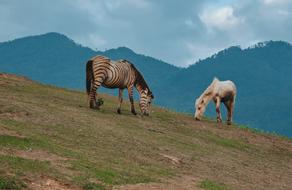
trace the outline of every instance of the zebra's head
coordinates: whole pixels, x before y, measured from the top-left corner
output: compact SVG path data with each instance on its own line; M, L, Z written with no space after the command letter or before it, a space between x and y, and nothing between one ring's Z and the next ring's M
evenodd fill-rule
M141 96L140 99L140 107L142 115L144 115L149 116L151 104L152 103L152 99L154 99L154 95L153 94L150 90L146 88L145 90L141 90L140 95Z

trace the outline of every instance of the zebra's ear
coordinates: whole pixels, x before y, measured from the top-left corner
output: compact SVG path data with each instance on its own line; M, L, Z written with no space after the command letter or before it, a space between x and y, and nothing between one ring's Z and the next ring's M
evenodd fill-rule
M151 91L151 99L154 99L154 96Z

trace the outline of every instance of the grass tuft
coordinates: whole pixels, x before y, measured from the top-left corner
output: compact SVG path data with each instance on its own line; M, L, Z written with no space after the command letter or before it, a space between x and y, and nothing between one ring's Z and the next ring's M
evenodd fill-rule
M107 190L107 189L104 185L100 184L92 183L90 182L85 184L84 183L83 188L85 190Z
M207 180L203 180L200 184L200 187L206 190L232 190L226 186L227 185L222 184L206 179Z
M20 181L14 177L2 176L0 176L0 190L20 190L25 189L27 188L26 184L25 184L21 181Z

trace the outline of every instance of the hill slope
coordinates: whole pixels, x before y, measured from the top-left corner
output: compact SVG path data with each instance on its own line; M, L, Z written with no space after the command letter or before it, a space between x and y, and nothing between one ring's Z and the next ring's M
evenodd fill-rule
M80 46L65 36L57 33L50 33L42 35L29 37L18 39L8 42L0 43L0 72L6 72L24 75L41 82L67 88L80 89L84 89L85 85L85 68L84 63L91 57L97 54L105 55L113 59L127 59L134 63L143 74L155 96L155 104L183 112L194 113L194 101L209 84L215 75L222 80L229 79L233 80L237 84L238 90L238 95L235 110L235 121L253 127L268 131L275 132L292 137L292 131L290 127L292 124L292 119L291 115L292 103L291 99L292 93L292 75L290 74L292 69L292 46L286 42L274 41L257 44L254 48L243 49L236 47L232 47L224 50L187 68L179 68L153 58L138 54L125 47L103 51L94 51L88 48ZM212 104L207 111L207 115L213 117L215 116L214 106ZM101 89L101 92L106 92L112 94L117 94L117 90L109 90Z
M218 128L214 122L210 121L197 122L189 115L172 112L156 107L150 117L142 117L130 115L128 102L125 103L123 114L118 116L115 112L117 98L103 95L105 103L100 111L88 110L86 96L83 92L71 91L50 86L46 86L17 76L1 74L0 79L0 189L10 187L24 189L54 189L121 189L169 189L170 185L176 189L206 189L212 186L228 189L287 189L291 188L292 162L292 144L291 140L265 134L259 134L247 129L225 126ZM129 185L127 184L145 183L147 184Z

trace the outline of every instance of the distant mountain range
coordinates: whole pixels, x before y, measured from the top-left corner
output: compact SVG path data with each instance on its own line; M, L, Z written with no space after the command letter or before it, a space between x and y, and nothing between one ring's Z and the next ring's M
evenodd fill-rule
M235 121L238 123L292 137L292 77L291 73L292 69L292 48L291 44L281 41L272 41L260 43L246 49L242 49L236 46L223 50L208 58L201 60L187 68L179 68L157 59L151 57L138 54L126 47L121 47L104 51L95 51L89 48L81 46L62 34L54 33L48 33L43 35L27 37L0 43L0 72L5 72L28 76L30 78L44 83L69 88L85 90L85 62L93 56L99 54L107 56L114 60L121 59L127 59L135 64L142 73L149 84L155 96L155 104L180 111L194 113L194 101L210 83L215 76L222 80L232 79L237 85L238 91L238 96L236 100L235 115ZM208 108L206 115L214 117L215 114L213 102ZM102 91L117 94L117 91L103 89Z

